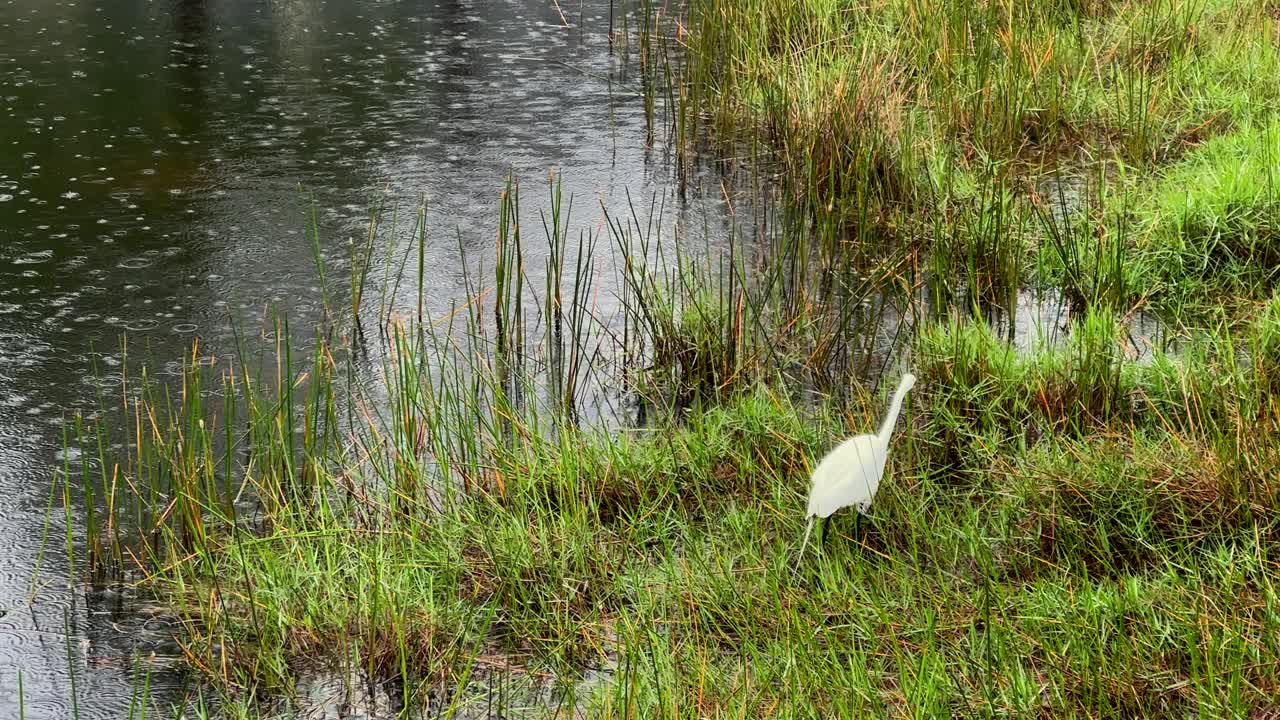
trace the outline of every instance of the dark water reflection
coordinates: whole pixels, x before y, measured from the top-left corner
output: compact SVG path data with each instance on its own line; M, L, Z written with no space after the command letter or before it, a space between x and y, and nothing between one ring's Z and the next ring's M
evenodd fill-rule
M136 598L104 597L71 583L60 514L45 529L52 468L59 456L64 418L74 411L93 413L99 393L116 391L123 362L119 336L128 333L131 357L148 356L171 368L197 336L210 355L232 351L231 317L252 331L262 327L274 308L289 314L299 347L309 339L322 304L298 188L316 193L323 251L340 275L348 239L362 237L371 203L397 203L410 211L424 194L431 205L426 284L432 309L443 309L461 293L461 251L482 255L492 243L498 192L509 168L531 181L557 169L582 209L581 223L599 226L599 202L614 208L660 190L666 173L645 146L643 109L607 44L608 1L588 0L572 8L569 28L551 1L459 2L262 0L0 0L0 517L0 717L16 716L20 670L28 718L68 718L76 696L80 718L124 717L140 676L134 656L156 652L165 658L164 622ZM724 220L715 200L669 214L694 236ZM149 681L160 698L184 681L162 661ZM525 209L535 228L542 196Z

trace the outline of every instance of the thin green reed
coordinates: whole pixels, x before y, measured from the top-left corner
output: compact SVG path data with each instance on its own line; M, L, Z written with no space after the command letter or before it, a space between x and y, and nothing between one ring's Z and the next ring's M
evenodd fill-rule
M481 444L496 436L496 428L501 422L494 412L485 412L495 401L482 395L484 388L475 370L484 368L484 358L489 358L488 335L485 331L484 300L486 292L479 287L468 266L463 262L463 284L467 299L459 306L455 304L450 315L444 344L436 343L435 347L458 348L469 372L465 375L463 366L455 364L452 369L456 383L451 387L459 391L450 395L452 403L457 410L460 427L470 430L469 440L461 443L460 448L466 453L459 461L464 468L480 462ZM455 321L460 314L465 322L462 331L468 343L460 348L454 339ZM466 257L460 232L458 242L460 255ZM500 378L490 366L488 376L492 380ZM464 481L470 482L469 474L464 472Z
M237 400L238 392L237 377L233 369L229 369L222 374L221 388L223 392L222 417L224 447L222 460L224 488L222 492L224 504L223 511L233 529L236 524L235 497L235 467L234 462L237 445L235 437L235 431L237 416Z
M1278 158L1276 156L1277 149L1280 149L1280 126L1273 121L1268 123L1263 130L1263 155L1262 159L1266 174L1266 192L1265 196L1268 204L1274 204L1277 200L1276 170Z
M426 255L427 199L424 194L418 209L416 222L417 254L417 297L416 306L418 327L422 328L425 323L424 319L426 296L425 274L426 262Z
M679 106L676 101L675 89L677 85L669 41L663 34L662 27L663 13L655 10L654 29L657 34L661 56L662 88L665 94L664 115L665 136L669 140L676 136L678 142L680 137L673 135L678 126L678 119ZM678 176L683 174L678 163L676 171ZM677 144L677 159L681 155Z
M135 682L131 690L128 720L146 720L150 703L150 689L152 670L152 663L147 661L141 688ZM140 656L135 658L135 675L139 665L143 664L144 660Z
M594 274L593 265L595 246L598 236L585 231L580 231L576 257L575 274L571 304L570 330L569 335L571 346L569 353L568 369L564 380L563 405L576 423L577 390L585 343L589 333L588 324L594 317L592 309L587 306L588 296L592 291Z
M511 431L510 420L514 411L522 405L520 394L524 348L523 284L525 277L519 211L519 183L513 176L509 176L507 185L501 197L499 226L495 251L494 280L494 360L498 384L495 410L502 420L505 435Z
M64 453L62 468L63 510L65 547L68 564L68 582L74 586L77 575L75 553L74 530L72 503L70 461L68 453ZM67 445L67 429L64 427L64 446Z
M276 349L275 354L277 359L275 384L279 399L274 405L275 427L278 434L280 458L269 469L269 474L278 474L277 486L285 494L281 496L297 501L306 501L305 495L301 494L302 490L295 481L298 477L296 465L298 456L296 444L297 440L293 372L294 363L290 329L288 316L273 312L276 317Z
M70 458L74 456L78 459L81 492L84 504L84 520L87 549L87 564L91 576L97 577L101 569L101 539L98 512L98 500L87 453L82 451L85 431L82 418L77 414L73 422L74 433L70 432L64 425L63 436L63 471L69 483L71 475ZM75 445L71 438L75 437Z
M562 289L565 245L567 229L564 223L572 208L572 197L568 213L563 218L561 214L562 205L561 180L558 176L551 182L550 195L551 224L547 225L546 213L542 213L543 227L549 242L549 253L545 265L546 286L543 312L547 325L546 352L550 376L549 381L559 405L569 414L569 407L564 404L565 365L564 360L564 314Z
M652 0L640 0L641 27L639 28L640 56L640 67L646 127L645 144L652 147L654 140L654 128L656 120L656 70L653 56L654 16L652 10Z
M181 394L180 422L184 423L178 434L182 456L178 477L182 478L185 486L183 501L186 524L184 531L189 537L191 550L203 551L206 547L206 534L205 517L206 499L213 496L213 478L211 478L204 405L204 389L203 378L197 360L197 349L193 349L189 369L184 375L184 382Z
M618 0L620 9L620 15L622 22L622 29L620 35L624 62L629 59L631 43L630 30L630 14L626 7L626 0ZM629 62L624 64L629 66Z
M405 513L418 504L418 458L423 429L419 422L417 395L422 386L418 373L410 338L406 333L397 330L395 337L396 346L394 363L396 368L395 385L393 400L395 406L392 424L392 442L395 452L393 460L395 464L391 471L392 483L389 487L394 488L393 509Z
M121 474L121 467L116 462L108 462L108 443L106 435L107 427L99 422L94 429L97 443L96 454L103 486L103 493L106 500L106 534L109 545L109 559L113 568L118 571L123 569L123 556L120 521L118 510Z
M371 209L368 228L363 245L352 247L352 270L350 274L351 286L351 318L354 332L358 335L362 335L361 309L370 271L373 264L374 251L382 213L382 208Z
M313 260L317 272L326 318L330 313L330 296L327 285L324 264L324 257L320 242L320 233L317 207L314 194L306 193L305 198L307 213L306 234L308 238ZM302 189L299 185L299 192L302 193Z
M543 223L550 253L546 262L546 291L543 310L547 325L547 335L544 342L550 376L547 380L557 412L571 422L576 422L577 412L576 390L579 380L581 357L589 332L590 309L587 304L593 281L593 264L596 236L586 231L580 231L577 244L571 294L566 306L564 290L568 230L573 208L573 197L569 198L567 208L563 201L561 182L558 177L550 187L551 222L549 226L544 213ZM569 326L567 336L565 330L566 321Z
M28 603L34 603L39 588L40 580L49 538L49 530L52 523L60 484L57 481L55 473L55 480L50 483L49 494L46 504L40 542L35 562L33 566L28 591Z
M149 371L143 366L137 391L138 395L130 404L128 392L124 394L125 415L132 419L132 437L136 451L135 459L131 465L135 475L134 484L142 489L135 504L135 520L139 529L138 553L145 558L149 549L158 555L160 549L161 535L160 508L164 506L161 500L165 491L161 486L162 465L158 457L157 449L152 442L152 434L148 424L150 413L147 403L149 396Z
M1152 113L1155 96L1156 73L1153 68L1154 59L1150 57L1146 44L1155 28L1155 14L1144 12L1138 24L1129 28L1126 51L1129 61L1115 65L1117 77L1113 84L1118 95L1117 106L1122 110L1121 123L1125 130L1125 146L1130 162L1150 162L1154 160Z
M447 501L452 497L452 473L456 465L463 463L468 451L461 446L463 438L450 431L454 423L462 423L462 427L469 427L459 410L457 394L463 387L457 382L458 365L432 363L431 358L444 357L451 340L451 332L448 328L443 335L437 332L434 324L429 321L419 326L412 343L406 333L398 330L395 337L397 355L414 354L421 362L405 366L403 371L391 376L395 395L411 393L413 397L409 412L419 413L422 424L418 432L423 439L418 443L424 451L428 448L436 463L437 471L433 478L439 480ZM474 433L465 434L474 441Z
M94 423L91 428L84 427L82 416L76 415L76 451L80 453L81 467L81 482L87 485L92 482L91 477L89 448L91 439L95 450L102 498L105 503L105 528L95 528L96 537L88 541L88 561L92 574L100 576L111 573L110 564L119 565L119 539L115 511L115 490L114 483L117 467L107 456L106 425L101 422ZM96 410L98 417L106 417L106 401L100 385L96 395ZM95 376L99 376L99 369L95 360L93 370ZM97 509L96 500L91 513L96 519ZM87 437L87 432L92 432L92 438ZM103 542L109 545L103 549Z
M190 424L191 430L196 439L194 453L196 471L203 482L199 499L200 504L212 515L217 517L221 505L218 501L220 492L217 476L218 461L215 455L216 449L214 440L218 435L219 416L206 403L206 395L217 394L217 386L206 388L206 383L216 385L212 372L205 369L205 362L199 355L199 344L195 343L191 353L190 364L195 380L197 397L193 407L189 412L197 413Z

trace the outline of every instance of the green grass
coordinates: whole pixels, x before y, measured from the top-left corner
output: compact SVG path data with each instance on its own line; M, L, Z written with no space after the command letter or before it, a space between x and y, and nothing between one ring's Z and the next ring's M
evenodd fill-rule
M1272 124L1261 127L1244 127L1209 141L1163 174L1153 188L1143 218L1149 228L1148 251L1163 268L1163 279L1174 288L1190 294L1207 283L1225 296L1266 294L1277 285L1276 267L1280 265L1280 190L1276 159L1280 156L1280 126Z
M1280 446L1275 402L1257 418L1267 430L1195 423L1168 410L1204 404L1198 394L1169 399L1165 371L1201 378L1178 387L1212 387L1218 372L1207 365L1137 368L1121 360L1108 327L1092 317L1068 349L1029 357L1016 356L978 327L942 328L919 342L921 380L893 448L891 473L869 519L856 531L850 512L832 517L826 544L791 572L801 532L807 467L838 437L873 425L882 409L876 398L860 394L840 413L806 411L762 386L673 424L621 435L579 430L497 448L467 491L453 493L438 512L374 482L340 503L352 465L317 472L312 504L268 513L262 527L221 528L192 556L169 561L153 579L187 615L193 662L229 686L288 692L294 669L319 657L354 664L377 677L405 677L410 697L438 684L454 686L479 655L571 677L579 668L615 659L612 681L580 701L591 717L714 715L955 714L1183 717L1188 712L1241 718L1267 707L1280 688L1280 600L1274 592L1277 488L1271 471ZM1239 422L1246 400L1216 397Z
M1280 93L1272 79L1280 69L1274 4L1259 0L1186 0L1083 2L885 0L881 2L748 0L691 0L678 15L657 11L641 31L651 46L664 41L681 49L687 58L650 83L670 98L668 130L679 148L719 147L722 154L752 157L757 170L773 174L786 201L814 215L816 242L833 247L855 243L863 255L880 256L907 241L927 248L926 258L939 275L956 279L966 300L1005 303L1017 287L1028 284L1063 286L1076 306L1153 304L1184 311L1191 297L1224 291L1256 298L1268 296L1274 277L1226 261L1268 246L1275 210L1259 197L1273 182L1262 172L1271 162ZM1082 174L1095 178L1082 221L1067 229L1037 223L1037 177ZM1076 256L1106 257L1112 268L1081 268ZM1235 164L1247 155L1243 178L1232 178ZM1082 243L1080 252L1053 258Z
M715 370L679 371L680 359L636 371L651 387L701 387L683 413L658 412L645 428L615 432L560 423L563 395L539 396L525 359L499 359L514 346L532 348L537 331L525 324L500 347L481 326L481 310L461 308L465 334L444 333L439 322L400 328L383 370L390 399L343 421L340 407L369 407L359 384L344 383L343 353L326 346L262 379L240 369L223 378L221 405L204 405L212 371L193 367L174 403L153 392L132 406L139 420L133 457L109 457L79 486L113 499L87 564L99 577L133 569L183 617L188 661L230 704L230 716L262 716L317 664L396 683L398 698L412 708L442 688L483 703L470 678L479 673L547 674L569 688L586 667L608 666L608 678L572 699L588 717L945 715L1126 717L1249 716L1270 709L1280 688L1280 600L1275 593L1280 422L1280 300L1272 300L1249 325L1196 335L1179 352L1139 364L1128 359L1114 310L1100 305L1078 320L1065 344L1020 355L979 322L952 321L923 328L908 347L920 378L893 444L889 473L867 521L839 512L823 528L824 541L795 568L809 469L838 438L876 426L884 399L855 385L809 404L763 360L737 363L741 381ZM684 281L645 289L642 273L632 281L632 311L721 354L709 336L734 338L739 348L762 347L777 300L754 284L729 293L714 268L683 258ZM741 292L740 322L701 311ZM791 326L830 317L812 307L787 317ZM656 349L652 335L636 330L631 340ZM678 310L661 303L684 288ZM515 304L499 296L483 313ZM506 266L524 267L517 247Z
M542 281L531 277L534 235L519 226L520 186L511 179L498 201L496 247L448 314L397 313L392 298L414 268L372 267L395 232L375 218L351 275L350 314L335 303L306 358L281 345L267 366L191 367L177 389L146 382L126 402L130 448L109 453L102 428L75 427L99 461L62 469L61 497L89 508L82 572L94 580L144 583L184 619L186 658L234 717L272 716L316 666L389 683L400 703L422 710L441 691L453 706L493 700L475 680L505 675L560 685L586 717L1267 717L1280 695L1280 601L1274 585L1280 529L1280 304L1273 171L1277 154L1274 5L1260 2L1004 2L691 1L677 48L660 42L676 16L648 3L617 18L619 52L639 54L652 133L663 101L682 167L705 132L723 149L746 147L775 178L784 207L766 232L736 227L723 252L666 246L648 221L608 214L601 230L569 241L571 204L550 188ZM917 375L870 518L842 510L824 524L817 547L796 565L810 468L841 438L877 426L885 398L868 388L882 366L889 387L908 365ZM1060 291L1072 309L1065 342L1018 351L978 318L987 303L1010 305L1027 284ZM1144 306L1159 306L1177 343L1135 361L1125 323ZM587 398L600 389L626 400L620 428L592 422ZM610 317L597 305L604 257L613 258L619 310ZM426 209L418 211L413 235L425 238ZM604 682L574 683L599 666ZM383 343L370 376L366 350Z

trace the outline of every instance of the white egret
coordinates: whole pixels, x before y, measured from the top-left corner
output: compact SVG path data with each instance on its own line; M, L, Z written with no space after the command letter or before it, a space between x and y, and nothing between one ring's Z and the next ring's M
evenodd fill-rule
M903 377L894 395L884 422L877 434L863 434L845 440L822 459L812 474L807 513L808 522L797 562L797 568L805 549L816 518L826 518L840 508L853 505L861 515L867 512L878 488L885 469L890 439L898 418L905 395L915 385L916 377L908 372Z

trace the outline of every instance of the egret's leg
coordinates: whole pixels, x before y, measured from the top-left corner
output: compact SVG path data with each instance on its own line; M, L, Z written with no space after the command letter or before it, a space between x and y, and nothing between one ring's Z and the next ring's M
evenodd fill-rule
M800 550L797 556L795 571L798 571L801 560L815 522L815 517L809 516L806 529Z

